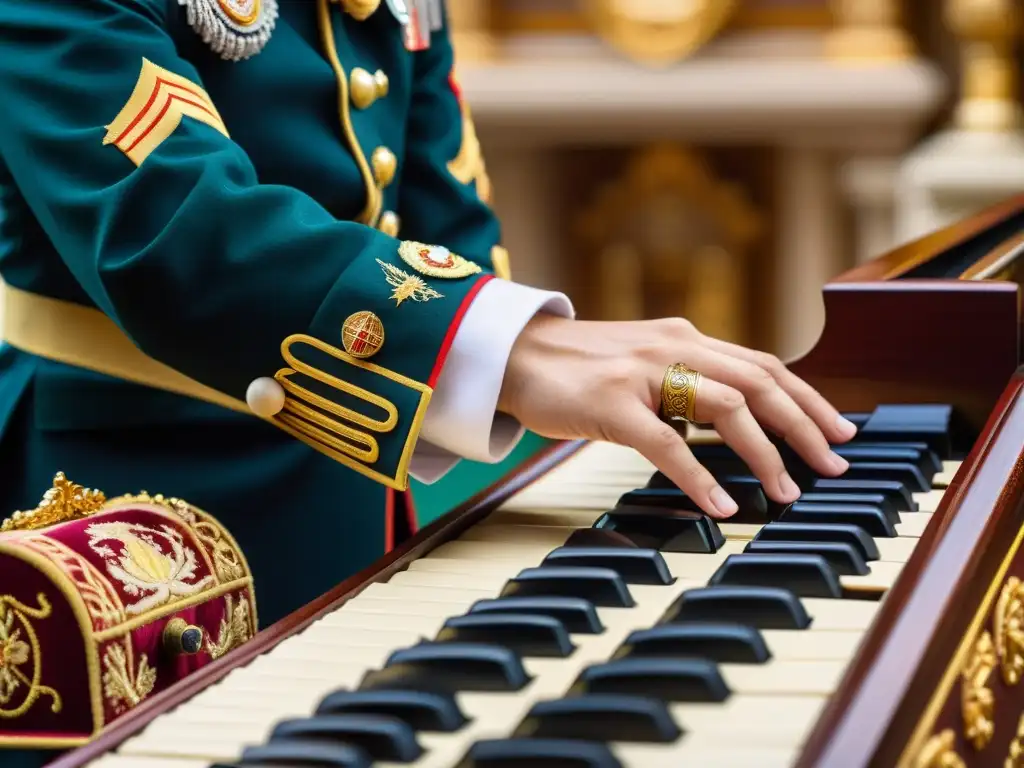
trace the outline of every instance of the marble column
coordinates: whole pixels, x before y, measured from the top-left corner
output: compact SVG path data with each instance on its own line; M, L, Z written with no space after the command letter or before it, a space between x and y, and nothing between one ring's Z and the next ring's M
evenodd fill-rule
M840 185L848 203L853 210L854 224L854 259L857 264L876 258L893 248L896 237L894 207L894 190L900 162L894 158L855 156L846 161L840 169Z
M824 284L842 271L846 264L841 242L835 163L830 153L822 149L802 147L781 147L779 153L777 167L777 233L775 272L776 338L775 352L785 361L800 357L812 348L820 335L824 322L824 310L821 295Z

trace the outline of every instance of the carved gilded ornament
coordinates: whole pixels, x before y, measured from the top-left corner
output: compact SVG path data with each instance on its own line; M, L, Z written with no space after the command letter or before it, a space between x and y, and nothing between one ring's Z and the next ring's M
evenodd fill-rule
M1024 715L1022 715L1018 722L1017 730L1014 738L1011 742L1005 759L1003 768L1024 768Z
M31 620L41 621L50 617L51 607L43 593L37 596L38 609L25 605L9 595L0 596L0 719L16 719L25 713L42 697L49 698L51 711L57 714L62 708L62 699L56 690L41 683L43 668L41 647Z
M156 682L156 669L150 665L146 654L141 654L137 666L133 660L133 652L130 637L126 637L107 647L103 657L103 693L114 712L119 714L133 708L143 701L154 689Z
M733 0L596 0L588 0L584 4L595 32L614 48L629 58L648 65L663 66L669 65L689 56L714 37L730 19L738 4Z
M979 751L991 741L994 730L994 695L989 685L989 680L997 662L995 649L991 634L986 630L979 636L972 649L962 673L962 713L964 725L964 737Z
M951 729L946 729L931 737L923 746L912 762L912 768L966 768L966 764L954 749L955 739L955 732Z
M1020 682L1024 669L1024 585L1018 577L1010 577L1004 585L1000 593L993 618L996 649L999 658L1003 680L1008 685L1015 685Z

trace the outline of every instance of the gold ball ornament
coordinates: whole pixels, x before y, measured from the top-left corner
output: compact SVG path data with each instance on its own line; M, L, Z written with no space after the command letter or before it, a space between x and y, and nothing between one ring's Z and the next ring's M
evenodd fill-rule
M350 96L353 104L359 109L365 109L374 103L378 96L378 88L374 76L367 70L357 67L352 70L350 76Z
M386 211L381 214L377 228L383 233L391 237L397 237L400 229L400 219L396 213L392 211Z
M342 329L342 341L345 351L354 357L363 359L371 357L377 353L383 346L385 338L383 325L379 317L370 311L360 311L351 315L344 321Z
M373 151L371 158L371 164L376 182L382 188L388 186L394 179L397 168L397 159L394 153L388 147L380 146Z
M363 21L370 17L378 8L380 4L380 0L340 0L344 11L359 21Z

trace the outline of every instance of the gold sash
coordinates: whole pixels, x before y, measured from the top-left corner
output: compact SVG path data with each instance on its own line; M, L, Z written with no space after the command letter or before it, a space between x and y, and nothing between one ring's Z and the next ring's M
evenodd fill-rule
M194 380L153 359L137 348L118 326L99 310L35 294L3 284L4 319L2 329L2 338L15 348L45 358L147 386L194 398L237 411L253 415L245 402L224 394Z

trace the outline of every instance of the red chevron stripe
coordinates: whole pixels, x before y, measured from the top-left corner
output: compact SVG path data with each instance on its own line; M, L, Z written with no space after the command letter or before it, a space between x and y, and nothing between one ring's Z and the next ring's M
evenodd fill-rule
M125 154L129 153L153 131L168 111L172 102L178 101L198 107L212 116L212 112L202 104L182 97L176 94L169 94L164 105L156 117L152 120L147 128L133 141L131 145L124 149Z
M217 114L208 107L206 101L207 97L204 92L198 89L193 89L167 80L163 78L158 78L146 103L138 114L113 143L118 144L132 131L147 114L159 95L163 86L179 89L199 99L201 103L197 103L179 96L176 98L198 107L215 118ZM157 120L165 114L171 99L169 98ZM140 140L136 140L132 145L133 148ZM147 129L146 134L151 131Z

